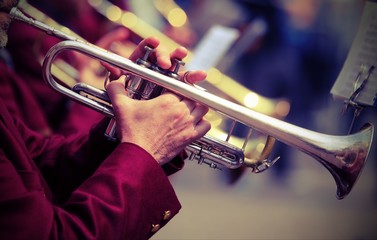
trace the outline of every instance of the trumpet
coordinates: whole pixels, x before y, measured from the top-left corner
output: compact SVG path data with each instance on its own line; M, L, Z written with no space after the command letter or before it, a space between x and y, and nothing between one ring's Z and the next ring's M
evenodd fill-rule
M263 114L219 97L196 86L179 81L172 77L131 61L131 60L105 50L94 45L64 33L26 16L15 7L9 12L12 18L29 24L39 29L64 40L50 48L44 59L43 66L43 76L46 82L54 89L72 99L86 105L110 118L114 118L114 113L106 91L99 89L83 83L79 83L72 88L68 88L60 84L51 73L51 67L56 57L65 50L76 51L116 67L120 69L132 78L142 79L149 84L153 84L204 105L215 111L220 113L249 128L249 134L254 130L265 134L269 137L261 157L252 160L244 156L244 147L240 148L228 143L232 130L225 141L207 135L186 147L190 160L196 160L200 164L204 163L213 168L228 168L233 169L243 166L250 167L254 173L261 172L271 167L278 159L269 160L268 156L276 139L309 155L323 165L332 175L337 186L336 197L341 200L349 194L361 173L370 151L374 129L373 125L368 123L358 132L349 135L337 136L320 133L303 128ZM245 144L249 141L247 137Z

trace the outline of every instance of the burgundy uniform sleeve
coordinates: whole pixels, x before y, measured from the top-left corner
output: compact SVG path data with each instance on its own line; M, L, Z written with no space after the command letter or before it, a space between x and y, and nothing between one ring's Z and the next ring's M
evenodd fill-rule
M91 177L74 192L69 200L59 209L55 209L55 223L52 227L55 237L62 239L73 239L77 237L81 239L95 238L104 239L147 239L160 227L166 224L169 219L179 211L180 207L174 191L162 169L150 155L136 145L123 143L119 145L113 153L105 160Z
M0 60L0 93L3 100L9 111L14 115L18 116L31 128L39 132L43 133L49 131L49 126L45 115L42 111L34 95L30 91L24 81L17 75L12 71Z
M125 143L118 146L115 150L83 184L73 192L68 201L60 206L53 205L45 196L41 189L36 189L32 191L26 189L23 182L17 176L16 170L9 163L2 154L0 158L0 165L2 170L0 174L0 187L3 197L0 197L0 205L1 215L0 220L2 235L7 239L133 239L147 239L156 231L167 223L181 208L174 191L165 174L152 157L142 149L135 145ZM33 175L38 173L23 173Z
M128 143L122 143L115 147L111 146L99 145L91 153L87 153L86 149L102 142L98 139L88 141L84 138L71 138L72 142L67 141L60 137L46 141L37 134L32 134L21 124L9 124L9 118L1 114L1 122L6 124L1 128L2 134L0 157L0 234L2 239L146 239L152 236L159 228L163 226L178 212L181 207L174 191L164 171L148 153L138 146ZM94 168L89 172L83 172L87 177L76 182L80 182L64 200L58 203L51 200L43 183L44 179L53 181L47 181L49 186L58 192L65 179L68 183L80 173L73 169L69 169L71 159L80 159L85 156L91 158L81 162L82 166L90 166L90 160L96 163ZM44 178L32 159L39 159L36 163L44 169L54 170L54 174L60 175L57 182L53 175ZM103 149L113 150L110 154L106 153L105 159L100 161L101 156L92 154ZM57 165L54 159L55 156L61 161L65 160L67 164ZM63 170L57 171L55 166L63 166ZM59 152L57 146L64 143L59 149L65 149Z
M92 175L95 170L101 163L115 148L117 144L106 139L104 133L108 123L108 119L103 119L96 127L91 130L89 139L86 135L79 136L71 135L69 138L57 135L44 142L44 146L36 139L40 137L39 135L27 134L28 147L33 156L34 160L43 174L46 180L54 193L55 201L60 202L65 201L72 191L78 187L86 178ZM179 156L175 157L172 161L166 164L162 167L166 175L171 175L183 168L184 164L185 153L183 151Z

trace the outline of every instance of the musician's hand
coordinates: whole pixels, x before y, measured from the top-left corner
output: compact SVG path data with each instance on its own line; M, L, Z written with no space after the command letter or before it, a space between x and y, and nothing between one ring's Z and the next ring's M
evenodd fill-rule
M148 61L155 63L160 67L164 69L172 70L173 66L171 59L177 58L178 59L184 59L187 55L188 52L186 48L182 47L179 47L169 54L168 50L164 46L160 45L159 39L155 37L150 37L141 41L137 46L129 57L129 59L135 62L138 58L143 57L145 53L145 46L148 46L154 49ZM189 83L194 84L199 81L204 80L207 76L205 71L197 70L198 71L193 71L188 74L186 79ZM112 67L105 64L105 65L111 73L111 79L118 79L123 73L123 71L117 68ZM179 72L179 75L184 76L184 71L183 66Z
M208 108L178 96L172 93L168 93L147 101L138 100L134 100L127 97L124 88L124 81L120 80L116 80L109 83L107 87L107 91L111 99L116 117L118 136L121 142L130 142L138 145L150 153L156 160L161 165L165 164L178 154L190 143L200 138L210 130L210 123L202 118L207 113Z
M133 100L126 96L124 77L110 82L106 87L114 109L117 125L118 137L121 142L130 142L139 145L151 154L160 165L164 164L169 161L183 150L190 143L200 138L210 130L210 123L202 117L208 112L208 107L199 104L173 93L169 92L150 100ZM152 37L142 41L130 56L130 59L134 61L138 58L144 56L144 46L148 45L155 49L148 60L157 63L161 68L170 69L173 65L171 59L176 58L183 59L187 54L187 50L181 47L170 53L166 49L159 45L158 39ZM195 83L205 79L206 75L205 71L193 71L186 75L186 81L190 83Z

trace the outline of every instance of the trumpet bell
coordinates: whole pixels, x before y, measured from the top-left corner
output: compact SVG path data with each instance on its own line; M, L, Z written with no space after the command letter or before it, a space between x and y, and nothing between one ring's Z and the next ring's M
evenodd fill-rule
M374 131L374 126L368 123L362 127L360 131L354 134L346 136L338 141L331 144L336 145L338 149L324 153L325 154L333 155L333 158L338 160L330 162L320 156L312 156L318 159L329 171L332 175L336 183L337 187L336 195L338 199L342 199L349 194L361 174L366 162L371 148ZM340 145L344 148L339 149Z

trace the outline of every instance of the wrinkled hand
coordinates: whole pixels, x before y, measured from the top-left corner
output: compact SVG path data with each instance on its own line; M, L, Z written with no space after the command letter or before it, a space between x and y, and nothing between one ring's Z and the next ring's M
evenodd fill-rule
M133 100L126 96L124 77L110 82L107 86L107 91L111 100L113 107L117 124L118 137L121 142L130 142L138 145L150 153L160 165L165 164L182 151L190 143L200 138L210 130L210 123L202 118L208 112L208 108L192 101L184 98L173 93L166 93L153 99L144 101L140 100ZM188 51L184 48L179 48L169 54L166 50L159 46L159 41L155 38L147 38L141 42L130 57L132 61L144 54L144 46L148 45L155 48L152 56L159 66L167 70L172 67L171 58L178 58L183 59L186 55ZM187 76L188 82L194 83L205 79L206 75L204 71L192 71Z

